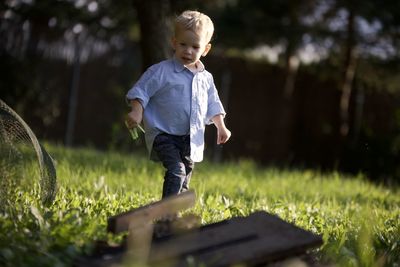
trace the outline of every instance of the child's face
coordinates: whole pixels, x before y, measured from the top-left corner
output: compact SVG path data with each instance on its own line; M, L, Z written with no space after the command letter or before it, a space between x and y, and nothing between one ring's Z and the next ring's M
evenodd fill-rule
M203 34L199 34L194 32L190 30L178 30L175 36L172 40L172 44L175 51L175 56L181 63L187 67L195 67L196 62L200 59L201 56L205 56L211 48L211 44L207 42Z

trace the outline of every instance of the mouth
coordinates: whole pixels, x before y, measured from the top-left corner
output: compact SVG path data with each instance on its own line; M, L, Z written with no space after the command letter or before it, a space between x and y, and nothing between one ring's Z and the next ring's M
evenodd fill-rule
M183 61L187 61L189 62L193 59L186 57L182 57Z

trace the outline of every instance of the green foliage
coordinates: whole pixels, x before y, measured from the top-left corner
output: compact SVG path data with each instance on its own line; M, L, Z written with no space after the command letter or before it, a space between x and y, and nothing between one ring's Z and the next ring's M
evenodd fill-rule
M364 176L350 177L337 172L327 173L311 170L284 170L273 168L261 168L251 161L242 161L219 164L207 162L197 164L193 178L192 187L197 193L197 203L191 211L201 216L203 225L237 216L245 216L257 210L265 210L301 227L323 236L324 245L314 253L319 260L333 262L341 266L395 266L400 260L400 195L397 188L388 188L368 182ZM90 253L96 240L120 241L122 236L112 236L106 233L106 221L109 216L159 200L161 193L163 170L160 165L149 161L145 156L112 152L101 152L88 149L68 149L58 146L48 146L48 150L55 160L59 179L58 193L53 206L45 207L39 201L39 191L36 185L24 190L19 187L9 188L9 201L0 214L0 266L71 266L72 262L81 254Z
M120 0L117 5L111 0L99 1L56 1L42 0L40 1L3 1L0 5L2 13L0 21L0 34L2 38L0 45L0 84L1 90L0 97L20 114L25 117L34 115L45 126L53 125L63 116L65 99L68 99L72 72L70 65L74 60L75 52L72 52L77 42L81 42L81 54L80 59L82 64L95 61L105 56L106 52L114 59L113 63L106 64L103 68L116 64L115 58L125 50L124 58L132 55L126 52L132 39L138 40L136 14L131 0ZM130 81L132 73L129 68L129 74L125 75ZM107 75L110 82L115 80ZM103 47L101 49L96 51L96 47ZM123 64L121 59L117 64ZM125 92L127 86L123 85ZM119 68L124 69L125 65Z

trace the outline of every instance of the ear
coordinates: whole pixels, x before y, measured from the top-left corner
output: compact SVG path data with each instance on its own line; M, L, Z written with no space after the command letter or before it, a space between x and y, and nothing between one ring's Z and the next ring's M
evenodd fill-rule
M171 45L174 50L176 50L176 39L177 38L173 37L171 39Z
M210 50L212 46L211 43L208 43L205 48L203 53L202 54L203 57L207 55Z

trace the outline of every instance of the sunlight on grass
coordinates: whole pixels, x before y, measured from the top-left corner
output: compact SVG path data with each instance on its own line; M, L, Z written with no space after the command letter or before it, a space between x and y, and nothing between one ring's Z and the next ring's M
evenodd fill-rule
M263 168L248 160L218 164L207 162L197 164L193 176L191 187L197 193L197 204L189 211L201 216L203 225L237 216L245 216L257 210L265 210L301 227L323 236L325 245L314 252L319 260L332 262L342 266L395 266L400 260L400 198L398 188L389 188L371 183L363 176L347 176L337 172L327 173L311 170L283 170L271 167ZM90 149L66 149L60 146L47 145L49 153L55 158L58 180L58 190L56 199L52 206L44 207L38 200L38 185L33 183L24 187L10 187L8 194L13 198L0 212L0 229L2 233L0 241L0 266L70 266L75 258L83 253L90 253L94 241L101 240L118 241L120 237L114 237L106 232L107 217L160 200L162 187L163 171L161 165L149 161L145 155L123 154L115 152L101 152Z

